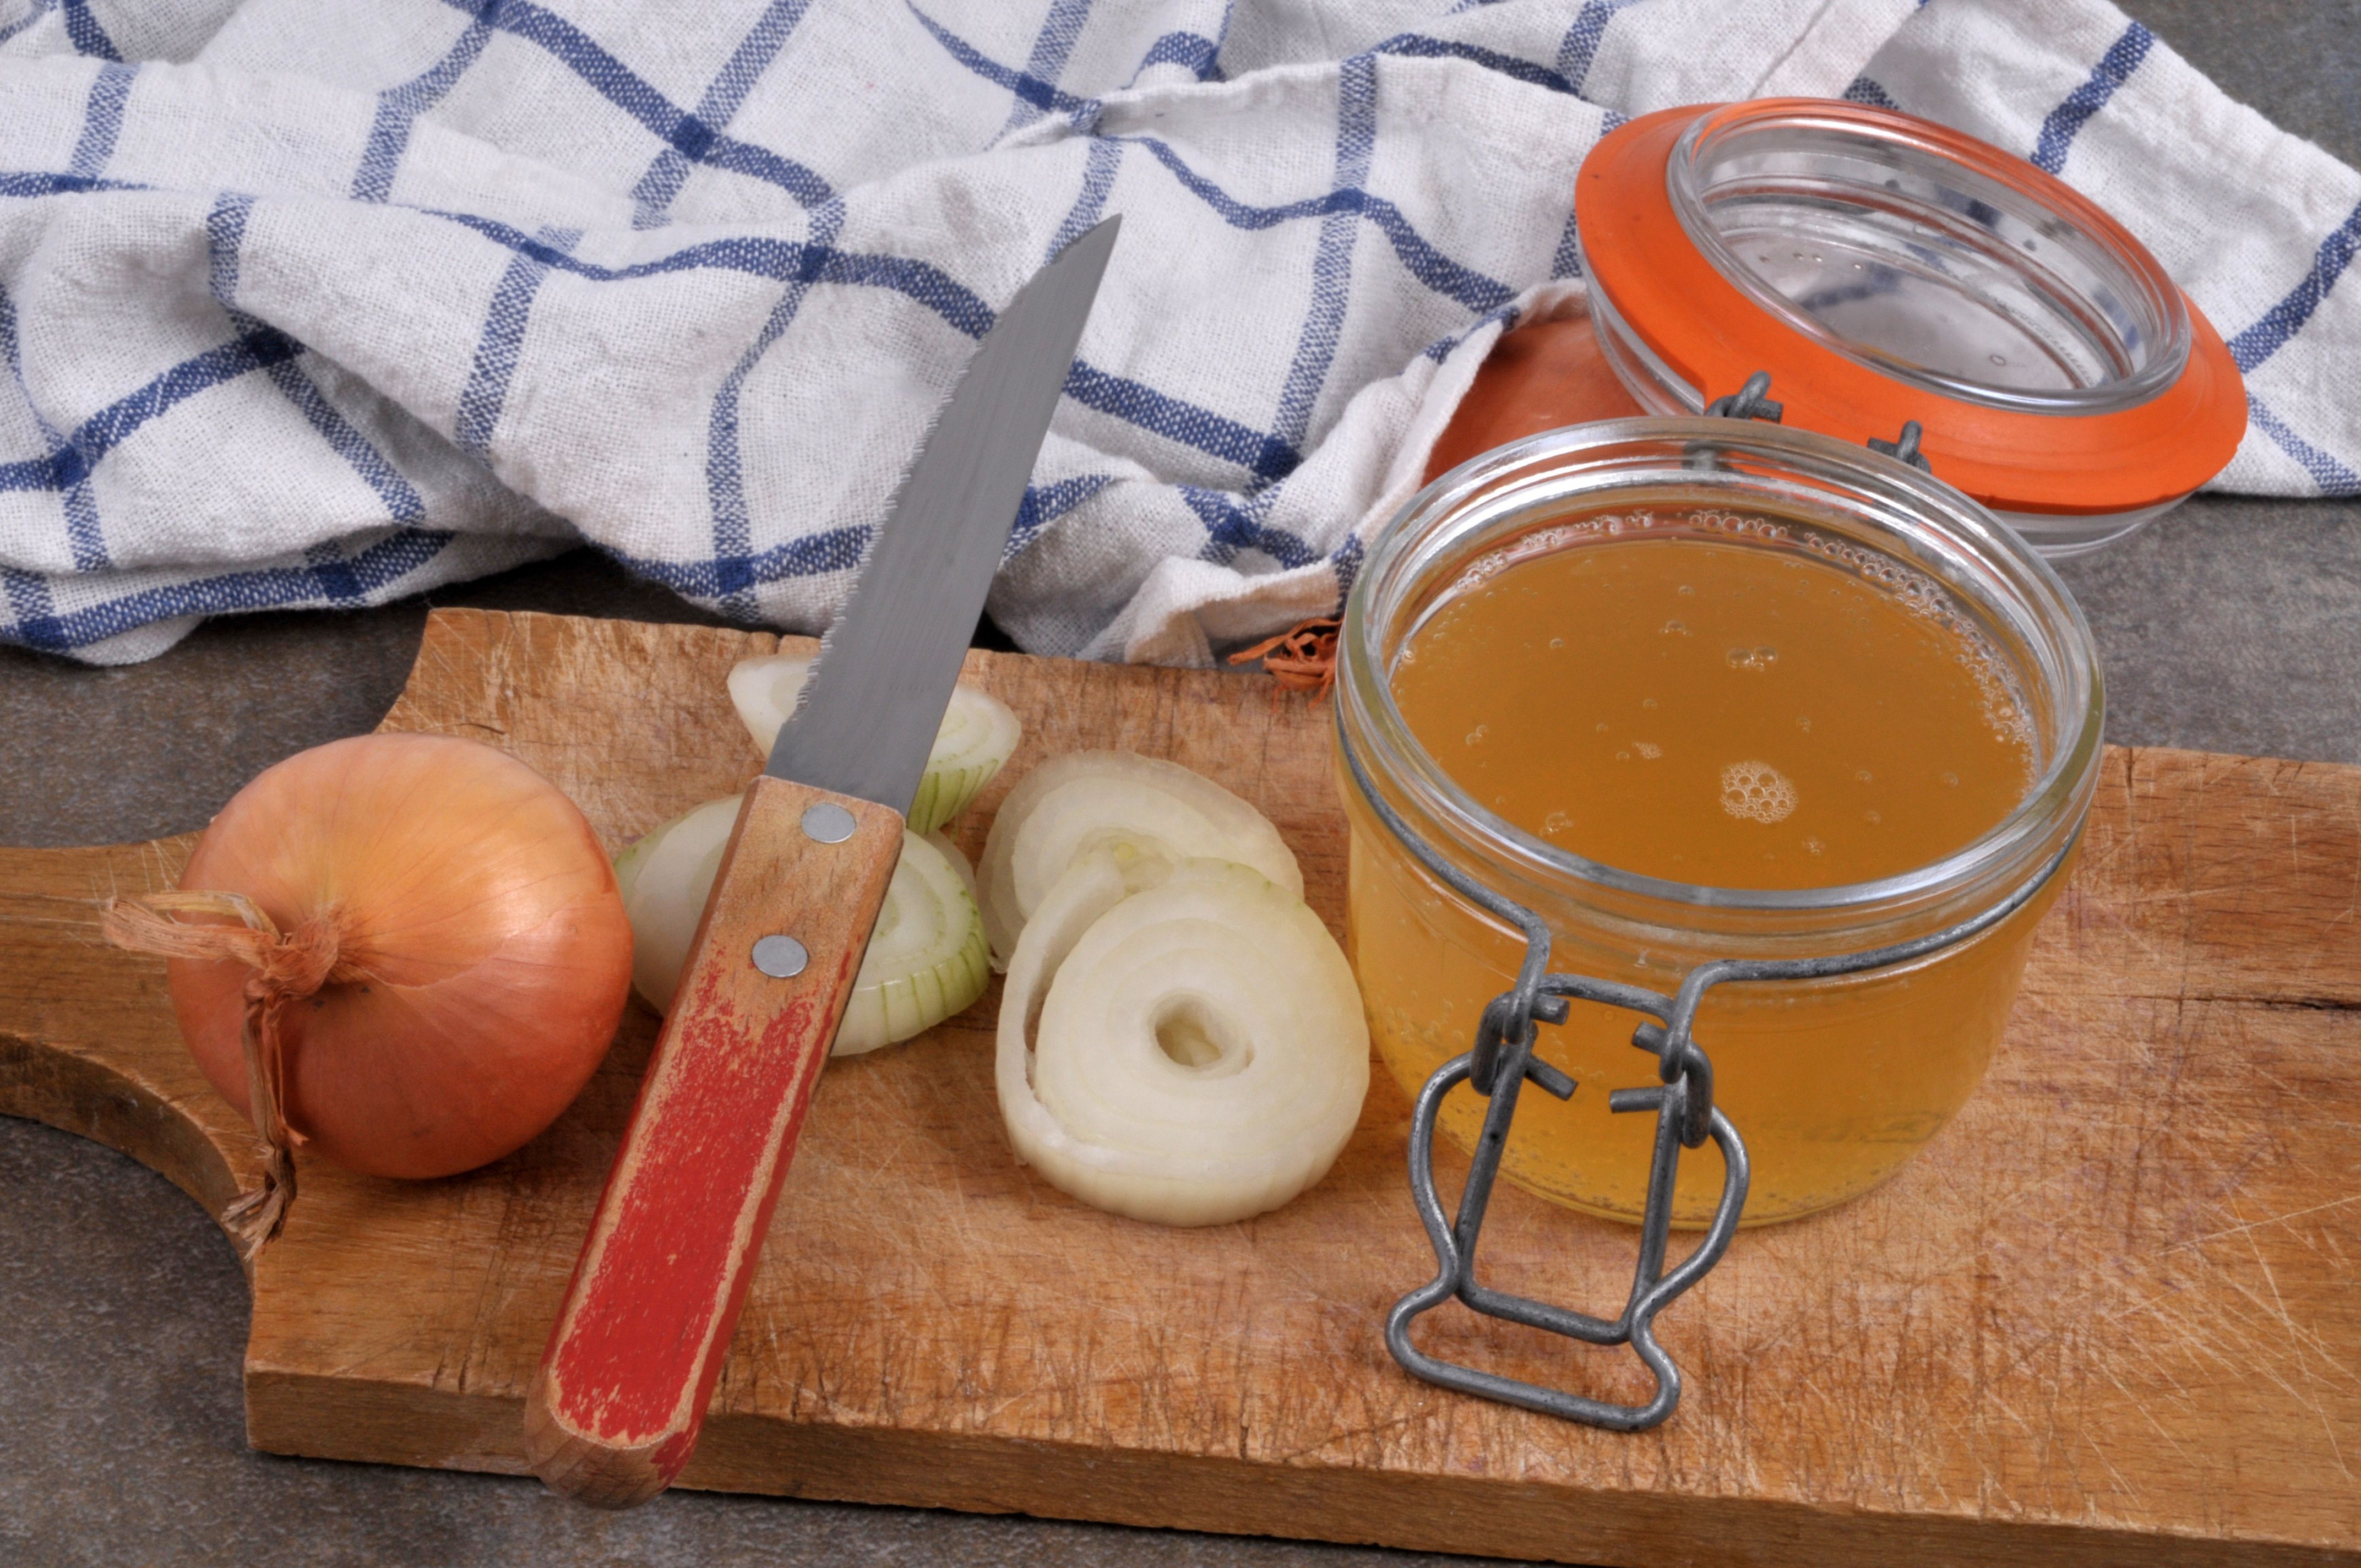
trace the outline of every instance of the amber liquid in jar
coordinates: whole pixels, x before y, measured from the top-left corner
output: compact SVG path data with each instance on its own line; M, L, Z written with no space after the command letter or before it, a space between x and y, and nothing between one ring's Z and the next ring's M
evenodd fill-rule
M1475 801L1528 833L1586 860L1671 883L1733 889L1810 889L1875 881L1943 860L1998 824L2022 801L2037 771L2032 727L2003 663L1934 582L1864 551L1772 547L1754 520L1706 513L1625 531L1611 522L1559 549L1512 546L1479 561L1411 636L1390 674L1393 698L1418 741ZM1790 1217L1840 1201L1877 1181L1933 1135L1978 1082L2004 1024L2042 897L1972 944L1900 969L1803 988L1724 986L1709 995L1695 1033L1716 1063L1719 1102L1746 1139L1756 1169L1749 1221ZM1407 1087L1467 1047L1472 1023L1514 966L1517 945L1444 916L1416 872L1365 855L1356 832L1351 936L1381 1055ZM1642 1208L1653 1117L1608 1113L1606 1090L1653 1081L1653 1060L1630 1045L1636 1014L1580 1002L1565 1026L1541 1028L1538 1050L1583 1083L1572 1102L1524 1094L1501 1168L1515 1182L1584 1209L1632 1218ZM1688 963L1560 937L1552 965L1671 991ZM1720 1188L1719 1159L1709 1152L1684 1160L1675 1213L1689 1225L1708 1217ZM1485 1102L1463 1090L1445 1101L1443 1128L1464 1146L1474 1139Z

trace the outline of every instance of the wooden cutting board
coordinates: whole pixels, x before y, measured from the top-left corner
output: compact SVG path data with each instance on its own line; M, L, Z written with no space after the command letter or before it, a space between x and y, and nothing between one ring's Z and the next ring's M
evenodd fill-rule
M830 1065L686 1486L1273 1534L1589 1563L1890 1563L1913 1553L1970 1563L2361 1563L2361 769L2163 751L2112 751L2077 878L2042 931L2007 1041L1983 1089L1927 1153L1882 1190L1829 1214L1740 1237L1723 1266L1659 1325L1690 1382L1678 1414L1657 1432L1620 1437L1445 1393L1406 1377L1380 1344L1384 1310L1433 1268L1404 1188L1405 1098L1378 1072L1356 1137L1320 1188L1260 1221L1192 1233L1137 1225L1076 1206L1013 1161L992 1098L990 1006L906 1047ZM307 1164L289 1227L258 1261L246 1378L250 1441L274 1453L517 1472L522 1402L656 1025L635 1003L603 1072L557 1126L516 1156L468 1178L400 1185ZM170 885L192 839L0 855L0 1108L94 1136L156 1166L216 1213L258 1170L250 1136L181 1051L155 964L97 945L94 901ZM475 735L513 751L566 788L611 846L750 777L758 761L723 696L723 672L770 636L546 617L437 611L389 728ZM1302 859L1312 906L1341 926L1344 830L1331 784L1326 711L1257 679L974 654L969 665L1028 726L1007 782L1056 751L1113 744L1169 757L1214 776L1268 811ZM1611 1310L1628 1280L1634 1234L1502 1190L1484 1241L1495 1284ZM1423 1343L1456 1359L1631 1398L1642 1382L1626 1360L1446 1310L1425 1321ZM1004 783L962 824L972 850Z

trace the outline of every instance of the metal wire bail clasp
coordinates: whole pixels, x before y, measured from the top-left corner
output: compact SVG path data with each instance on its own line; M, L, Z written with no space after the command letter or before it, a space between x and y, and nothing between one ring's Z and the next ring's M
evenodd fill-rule
M1724 966L1708 964L1693 972L1675 997L1588 977L1548 972L1551 934L1539 916L1477 882L1437 854L1383 798L1340 729L1339 750L1367 805L1428 870L1466 899L1518 928L1527 940L1516 984L1485 1007L1472 1050L1448 1061L1428 1079L1415 1103L1408 1155L1412 1196L1438 1260L1436 1278L1401 1299L1388 1315L1388 1348L1405 1370L1439 1386L1618 1431L1645 1430L1669 1418L1680 1397L1680 1373L1653 1336L1654 1316L1711 1268L1730 1245L1745 1201L1750 1169L1742 1140L1712 1102L1712 1066L1689 1036L1697 1003ZM1611 1321L1486 1288L1474 1276L1477 1244L1521 1086L1529 1079L1561 1101L1576 1091L1576 1080L1534 1056L1535 1021L1563 1024L1570 998L1604 1003L1649 1015L1634 1031L1633 1044L1656 1055L1663 1086L1613 1091L1608 1103L1616 1114L1653 1110L1657 1122L1638 1261L1623 1311ZM1409 1330L1419 1316L1455 1296L1473 1310L1600 1345L1629 1343L1656 1381L1655 1395L1643 1405L1621 1405L1545 1387L1431 1357L1411 1343ZM1680 1155L1710 1137L1726 1162L1723 1191L1713 1221L1700 1245L1669 1272L1664 1266ZM1445 1095L1464 1081L1490 1101L1455 1223L1446 1220L1433 1179L1434 1123Z
M1532 914L1512 905L1528 937L1528 956L1519 984L1487 1005L1474 1049L1440 1068L1422 1087L1413 1112L1409 1154L1411 1192L1439 1263L1436 1278L1398 1301L1386 1321L1388 1349L1407 1370L1435 1384L1610 1430L1645 1431L1670 1417L1681 1395L1681 1375L1653 1335L1653 1318L1719 1261L1737 1228L1750 1183L1747 1153L1734 1127L1712 1102L1711 1064L1688 1036L1697 1001L1717 976L1701 968L1675 997L1573 974L1545 974L1549 932ZM1622 1312L1611 1321L1483 1287L1474 1276L1477 1246L1521 1088L1527 1078L1562 1101L1576 1091L1576 1081L1534 1056L1534 1021L1564 1023L1569 997L1603 1003L1652 1015L1634 1030L1633 1044L1658 1056L1662 1086L1612 1091L1608 1104L1615 1114L1654 1111L1656 1125L1637 1265ZM1553 1389L1431 1357L1411 1343L1409 1329L1417 1317L1455 1296L1474 1310L1602 1346L1629 1343L1655 1381L1655 1393L1645 1404L1625 1405ZM1433 1180L1434 1123L1445 1096L1464 1081L1490 1100L1455 1223L1447 1223ZM1679 1157L1711 1138L1726 1163L1723 1190L1712 1222L1699 1245L1668 1272L1665 1260Z

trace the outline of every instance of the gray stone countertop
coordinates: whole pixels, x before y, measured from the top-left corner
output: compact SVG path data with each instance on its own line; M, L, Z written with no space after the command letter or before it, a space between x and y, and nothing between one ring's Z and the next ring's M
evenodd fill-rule
M0 1117L0 1561L37 1565L219 1563L379 1565L601 1563L1294 1564L1398 1568L1454 1559L1239 1538L708 1495L672 1494L628 1515L597 1514L554 1497L531 1481L268 1457L245 1448L239 1377L247 1314L245 1285L226 1244L182 1194L136 1163L72 1135ZM152 663L103 672L0 649L0 842L59 845L145 839L199 828L254 772L300 749L374 727L405 679L426 611L417 601L347 616L274 614L216 620ZM2105 663L2112 740L2361 762L2361 502L2198 499L2126 543L2061 568L2092 622ZM2361 164L2361 0L2133 0L2128 8L2233 93L2345 159ZM675 620L705 618L587 552L436 595L436 602Z

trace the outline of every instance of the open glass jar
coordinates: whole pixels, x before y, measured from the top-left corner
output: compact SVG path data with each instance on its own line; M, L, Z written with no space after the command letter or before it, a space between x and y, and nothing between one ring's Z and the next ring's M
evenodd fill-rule
M1825 959L1923 938L2013 905L1988 927L1901 965L1812 980L1721 985L1707 994L1694 1034L1713 1062L1714 1102L1743 1134L1754 1165L1747 1223L1790 1218L1839 1202L1878 1182L1936 1135L1980 1080L2013 1003L2035 925L2059 894L2096 784L2103 703L2094 650L2081 614L2041 557L1982 506L1900 461L1806 432L1730 419L1626 419L1555 431L1501 448L1454 470L1416 497L1379 534L1350 599L1339 644L1337 718L1351 838L1348 944L1380 1055L1409 1093L1467 1047L1487 1004L1511 987L1527 939L1422 865L1403 831L1484 888L1539 916L1551 936L1550 968L1664 992L1709 960ZM1685 884L1600 864L1520 828L1475 800L1409 728L1392 688L1404 652L1434 614L1499 563L1547 550L1606 550L1638 540L1708 540L1767 552L1796 552L1938 599L1990 650L2030 722L2032 782L2004 820L1936 861L1859 885L1765 891ZM1648 1118L1610 1114L1607 1091L1650 1080L1628 1011L1577 1000L1564 1025L1541 1026L1534 1051L1580 1085L1566 1102L1529 1095L1515 1120L1499 1169L1518 1184L1582 1210L1630 1220L1642 1214L1651 1158ZM1713 1214L1722 1173L1697 1159L1682 1166L1673 1219L1695 1226ZM1476 1094L1456 1091L1441 1102L1441 1130L1466 1147L1485 1113Z
M1923 118L1830 100L1774 99L1649 114L1604 137L1582 166L1576 199L1578 241L1600 348L1641 411L1695 414L1764 370L1789 422L1859 444L1917 421L1934 472L2002 516L2047 554L2070 555L2126 535L2179 502L2228 463L2246 428L2246 400L2235 363L2217 334L2137 239L2089 199L2026 160Z

